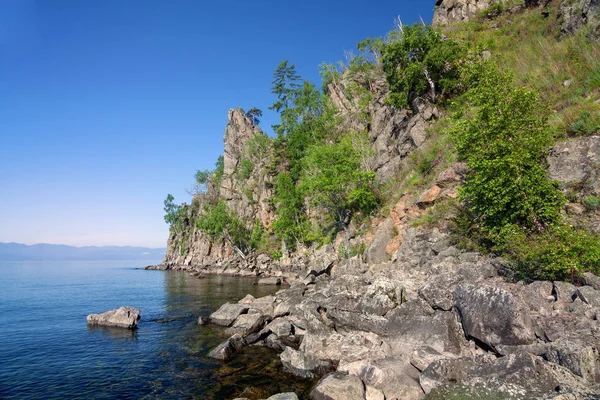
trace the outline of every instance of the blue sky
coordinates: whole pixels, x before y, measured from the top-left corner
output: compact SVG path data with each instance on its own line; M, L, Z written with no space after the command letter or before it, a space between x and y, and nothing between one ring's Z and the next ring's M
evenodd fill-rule
M163 247L169 230L163 219L162 201L171 192L179 203L190 199L185 190L191 186L195 170L211 168L223 148L222 140L228 109L259 107L266 113L260 125L268 128L277 118L266 109L274 101L269 89L273 70L281 60L289 59L305 79L319 83L318 64L340 60L364 37L384 35L393 28L394 18L399 15L405 23L432 19L434 0L412 1L313 1L293 2L269 0L243 1L159 0L0 0L0 242L36 243L41 242L77 245L132 245Z

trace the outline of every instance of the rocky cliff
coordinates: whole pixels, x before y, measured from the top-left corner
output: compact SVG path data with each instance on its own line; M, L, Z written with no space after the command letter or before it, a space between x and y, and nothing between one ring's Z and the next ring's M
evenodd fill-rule
M258 282L290 286L271 296L255 299L250 295L236 303L227 303L211 315L210 322L227 327L228 339L209 353L213 357L225 361L249 345L267 346L277 351L286 372L308 378L322 377L311 394L311 399L449 399L456 398L588 400L600 398L600 277L587 272L576 285L559 281L513 282L508 262L498 257L469 251L457 247L447 226L453 209L444 207L433 223L428 223L432 210L457 199L457 189L469 171L452 157L444 158L444 146L426 163L427 177L411 187L416 160L435 140L435 122L443 113L423 99L417 98L408 109L398 110L385 103L390 89L378 70L333 80L326 91L339 113L341 130L366 131L371 151L368 165L384 188L391 188L386 206L367 222L351 223L330 245L299 249L276 260L264 252L242 258L225 242L211 240L193 224L207 198L218 198L249 227L257 220L267 228L274 217L270 199L274 180L272 141L247 119L242 109L230 110L224 137L224 177L187 207L185 228L171 234L164 264L167 268L188 269L194 274L218 273L263 278ZM600 214L596 205L586 206L586 201L600 197L600 136L568 137L552 147L547 158L548 174L570 199L564 211L573 224L585 225L600 234ZM439 0L434 22L441 25L463 22L499 3L512 12L517 12L513 1ZM558 1L563 33L587 27L593 34L597 1ZM356 96L356 85L368 92L368 105ZM526 1L518 7L545 7L548 2ZM364 252L350 253L346 250L364 245Z

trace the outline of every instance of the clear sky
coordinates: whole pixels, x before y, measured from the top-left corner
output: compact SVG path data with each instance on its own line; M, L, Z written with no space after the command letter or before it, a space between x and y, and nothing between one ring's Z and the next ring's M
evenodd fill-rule
M319 83L318 64L344 59L346 52L354 50L357 42L369 36L383 36L393 28L394 18L399 15L405 23L431 21L435 0L403 1L328 0L295 2L278 0L226 1L175 0L0 0L0 242L36 243L40 242L76 245L135 245L164 248L169 230L163 219L163 199L171 192L179 203L191 200L185 189L191 186L195 170L211 168L224 147L222 141L228 108L260 108L266 112L260 126L268 128L277 118L266 109L274 101L269 89L273 70L281 60L289 59L305 79Z

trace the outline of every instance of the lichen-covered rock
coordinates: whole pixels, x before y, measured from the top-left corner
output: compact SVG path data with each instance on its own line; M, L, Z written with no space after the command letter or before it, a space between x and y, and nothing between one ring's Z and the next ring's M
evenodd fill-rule
M325 361L288 347L281 353L280 358L285 370L295 375L306 378L313 378L321 376L329 372L333 371L333 367L329 361Z
M230 326L240 315L245 313L249 310L249 306L246 304L240 304L224 303L218 310L211 314L210 318L212 323L219 325L226 326Z
M432 389L449 384L460 384L469 387L484 389L494 394L513 399L535 399L555 393L557 388L562 386L589 393L593 391L586 382L573 374L565 368L546 361L540 357L521 352L500 358L488 355L465 358L439 360L432 363L420 376L420 382L425 392L429 393Z
M600 136L589 136L591 137L574 138L557 144L552 148L548 158L549 164L549 177L563 184L575 184L586 187L589 194L600 195L600 171L597 166L600 162ZM600 13L600 3L596 7Z
M317 385L310 394L310 400L365 400L365 388L362 381L358 377L351 375L346 375L338 373L333 373L320 380Z
M298 400L298 396L293 392L288 392L286 393L280 393L269 397L267 400Z
M443 26L455 23L466 21L476 16L480 12L490 8L492 5L507 3L507 0L437 0L435 5L436 7L433 19L433 24Z
M456 309L460 317L464 331L467 336L475 338L493 348L499 345L524 345L532 343L535 338L531 323L529 311L525 305L508 291L493 287L478 287L470 285L458 285L454 292L454 300Z
M251 313L243 314L237 317L237 318L230 327L225 330L225 334L231 335L238 334L244 337L248 336L250 334L255 333L261 330L265 324L270 319L269 317L257 312L253 312Z
M600 38L600 3L596 0L566 0L561 3L559 10L562 21L562 25L561 27L564 34L571 34L585 27L591 36L596 38Z
M389 260L389 258L386 249L388 243L396 234L395 227L391 218L387 218L383 223L378 226L373 239L365 251L366 256L366 260L369 264L373 264Z
M132 307L120 307L120 308L99 314L91 314L87 316L87 321L88 325L119 327L131 329L136 328L141 317L140 310Z
M210 357L220 360L229 360L236 353L244 347L245 347L246 343L240 334L236 334L217 346L216 348L212 350L209 354Z

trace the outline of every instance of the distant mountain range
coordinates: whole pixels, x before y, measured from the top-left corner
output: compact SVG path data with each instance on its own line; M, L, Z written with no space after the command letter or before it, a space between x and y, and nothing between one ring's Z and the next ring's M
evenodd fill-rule
M165 253L166 248L153 248L122 246L89 246L79 247L63 245L47 244L40 244L28 245L16 243L0 243L0 261L93 261L116 260L134 260L147 261L157 263L161 261Z

